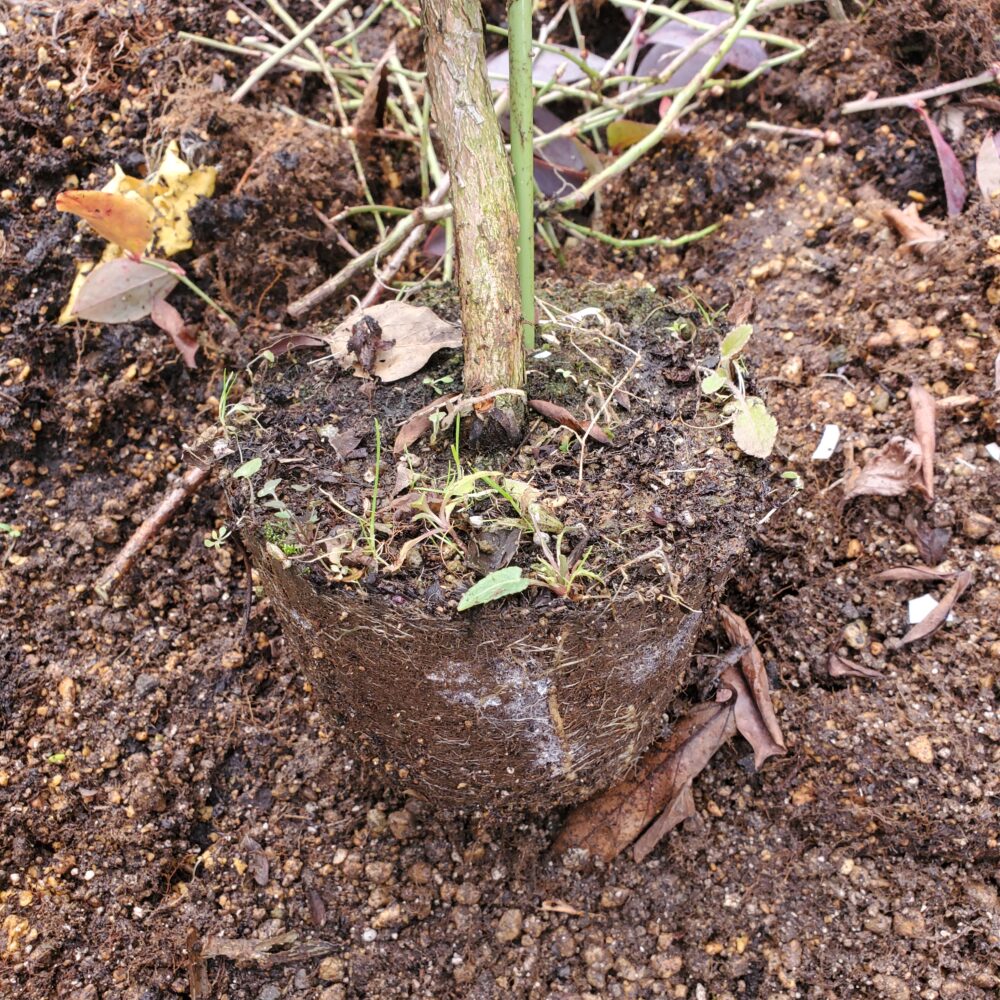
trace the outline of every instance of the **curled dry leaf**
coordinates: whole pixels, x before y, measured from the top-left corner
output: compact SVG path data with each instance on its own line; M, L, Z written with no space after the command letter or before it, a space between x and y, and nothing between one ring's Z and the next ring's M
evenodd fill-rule
M369 374L373 374L374 365L376 356L379 352L388 352L394 345L394 341L383 339L381 327L371 315L364 315L353 325L347 344L348 351L354 354L358 365L361 369Z
M431 419L434 413L441 409L445 409L460 398L460 393L454 393L436 398L429 404L414 412L400 427L393 445L393 454L398 456L430 430L433 424Z
M743 618L724 605L720 605L720 616L723 628L731 643L748 649L740 659L740 669L765 730L779 750L766 753L760 758L760 763L773 753L785 751L786 747L780 727L772 705L767 674L763 659ZM754 745L755 757L760 750L745 731L744 736ZM740 711L738 689L735 708L738 716ZM736 668L728 668L721 678L726 682L727 672ZM767 744L762 743L760 748L767 748Z
M461 346L461 333L454 325L441 319L430 308L397 301L375 305L365 310L363 315L376 321L382 330L383 343L391 342L392 346L378 351L371 372L385 383L402 379L420 370L435 352L444 348L456 348ZM348 343L354 326L361 317L355 312L337 326L325 339L331 351L344 368L352 366ZM363 374L361 368L354 366L355 374Z
M963 209L967 193L963 167L933 119L929 115L922 101L913 105L924 121L930 133L939 163L945 190L948 215L959 215Z
M665 836L682 822L695 814L695 807L691 780L681 787L676 796L669 805L633 845L633 860L638 863L644 860L660 841Z
M732 702L700 704L676 724L672 733L665 739L657 742L643 757L634 776L623 781L578 807L568 817L553 846L553 851L559 855L573 849L584 849L608 863L631 844L658 815L670 809L717 750L736 731Z
M150 315L154 303L159 299L165 298L177 283L177 274L183 274L183 270L176 264L166 264L170 271L129 258L116 258L101 264L88 274L76 297L73 315L81 319L104 323L132 322Z
M935 417L935 403L933 397L923 385L914 382L909 391L909 396L914 422L914 433L921 450L921 465L923 488L928 499L934 499L934 461L936 442Z
M831 653L827 664L829 677L833 678L856 677L879 679L884 676L881 672L854 662L836 653Z
M954 605L971 583L972 575L970 571L964 569L957 576L948 591L934 609L923 620L912 627L899 642L900 647L927 637L934 633L947 619Z
M942 527L933 528L928 525L919 523L913 515L908 515L905 521L905 525L914 541L921 559L925 564L932 566L936 565L944 559L951 541L952 534L950 529Z
M266 348L273 356L278 357L298 347L327 347L327 340L320 336L303 333L294 333L281 336L270 344Z
M186 366L190 368L196 368L195 356L199 345L197 339L193 337L177 309L164 299L159 298L153 301L150 313L150 317L157 326L168 334L182 357Z
M595 424L591 426L589 421L585 422L578 419L568 410L560 405L542 399L529 399L529 406L547 419L553 422L569 428L580 434L585 434L600 444L609 445L613 442L602 428Z
M921 475L922 454L920 446L914 441L894 436L863 468L854 470L845 489L844 502L861 495L902 496L914 487L923 490Z
M927 256L936 244L944 240L944 234L920 218L916 204L910 204L904 211L893 207L884 208L882 212L884 218L897 232L903 239L902 247L913 248L922 256Z
M734 711L737 730L750 744L754 752L754 766L758 771L769 757L782 754L785 748L777 743L771 736L740 669L736 666L729 666L721 674L722 686L717 697L721 700L728 700L730 688L735 697Z

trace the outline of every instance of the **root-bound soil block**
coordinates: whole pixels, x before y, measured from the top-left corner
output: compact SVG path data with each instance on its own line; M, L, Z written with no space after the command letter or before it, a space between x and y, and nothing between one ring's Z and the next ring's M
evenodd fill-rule
M763 464L738 453L718 411L701 397L695 366L718 352L719 330L704 328L646 290L576 290L576 304L597 307L588 316L560 312L529 364L528 396L562 406L586 427L595 414L612 443L586 442L580 479L581 434L532 412L524 441L507 456L476 456L454 422L393 455L397 427L441 392L461 392L460 352L442 350L420 374L393 384L361 379L314 352L286 355L261 371L230 422L231 472L242 464L244 475L228 480L229 497L251 556L297 661L378 774L441 805L482 807L503 812L577 802L621 777L663 726L663 715L686 681L688 660L722 588L740 568L748 534L761 514ZM514 595L459 612L460 598L477 580L504 566L520 567L533 584ZM566 588L546 569L545 556L581 571Z

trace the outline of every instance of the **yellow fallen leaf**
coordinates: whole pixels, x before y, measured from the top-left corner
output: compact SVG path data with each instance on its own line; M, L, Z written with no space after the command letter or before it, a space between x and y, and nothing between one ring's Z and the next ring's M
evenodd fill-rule
M86 261L77 264L77 272L74 278L68 298L58 318L58 325L64 325L74 319L77 299L79 292L86 280L87 276L94 267L94 261Z
M140 254L153 237L153 207L145 201L122 194L102 191L62 191L56 197L56 209L69 212L83 219L100 235L111 242L133 253Z
M214 167L204 166L192 170L179 155L177 143L173 141L168 146L163 160L156 174L156 186L162 190L153 199L153 204L159 213L154 225L153 249L168 257L190 248L193 243L189 213L200 197L210 197L214 191L216 172Z
M612 152L618 153L638 143L654 130L654 125L626 120L620 120L611 123L607 128L607 140Z

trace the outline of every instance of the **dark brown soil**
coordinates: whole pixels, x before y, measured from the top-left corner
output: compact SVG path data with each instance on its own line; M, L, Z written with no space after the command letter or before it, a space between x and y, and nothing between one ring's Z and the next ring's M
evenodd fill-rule
M227 520L219 487L205 487L145 553L109 606L93 597L91 583L186 462L183 449L216 420L220 372L240 368L268 342L287 302L347 260L310 205L327 214L356 196L339 154L296 131L282 134L264 109L225 115L212 78L228 93L249 67L175 39L177 29L232 35L223 2L143 3L18 4L5 12L0 64L0 520L21 530L0 553L0 941L2 997L152 1000L171 996L248 998L446 997L987 998L997 995L1000 945L1000 626L1000 466L984 448L996 441L1000 212L981 205L971 176L967 211L948 220L932 150L912 111L836 118L839 99L934 84L983 69L963 36L993 37L992 5L963 3L875 6L862 24L821 24L822 5L782 26L817 43L803 61L704 108L690 137L643 162L604 199L608 227L672 235L725 217L719 233L681 253L571 251L565 273L611 282L625 275L680 298L688 288L715 308L749 288L757 298L756 368L781 427L768 516L728 600L749 620L769 665L789 753L754 774L742 741L723 749L694 786L698 813L643 863L578 870L543 855L560 816L530 817L499 830L430 811L410 795L373 795L373 764L356 758L354 743L319 710L264 601L243 630L245 566L233 545L212 551L203 539ZM175 136L181 111L223 170L188 265L241 320L236 336L185 295L183 305L204 339L198 370L186 371L167 339L148 323L81 330L55 325L78 255L98 247L52 204L73 174L83 187L102 184L116 160L137 171L147 143ZM862 498L841 505L846 445L858 460L913 427L905 392L916 378L939 400L935 500ZM928 640L900 649L908 598L943 587L871 581L878 569L920 561L908 520L949 532L946 566L975 573L951 623ZM925 258L901 249L879 213L883 201L902 206L912 191L946 239ZM260 87L248 109L284 103L309 112L324 98L318 81L281 76ZM745 132L744 118L840 130L843 144L831 149ZM965 164L997 113L957 97L966 132L955 146ZM831 682L825 664L834 650L884 672L879 681ZM825 423L839 424L845 443L827 463L810 459ZM409 198L412 176L395 189L387 170L376 199ZM908 320L916 334L885 340L889 320ZM797 494L778 475L792 468L803 478ZM316 9L304 1L290 5L301 21ZM225 128L210 136L213 107Z

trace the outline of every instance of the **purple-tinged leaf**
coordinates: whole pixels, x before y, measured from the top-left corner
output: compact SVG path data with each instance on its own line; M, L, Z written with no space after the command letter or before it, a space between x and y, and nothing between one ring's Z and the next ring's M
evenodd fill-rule
M559 82L567 84L579 81L586 76L584 70L575 62L562 53L567 53L579 61L585 62L593 71L599 72L606 66L606 60L590 52L585 55L578 49L567 46L554 46L562 51L556 52L546 50L539 52L532 62L532 82L538 86L545 85L558 77ZM497 89L504 89L509 79L509 52L505 49L495 54L487 59L487 71L490 82Z
M679 67L656 88L651 89L650 94L664 89L682 87L691 81L711 57L710 45L706 45L683 61ZM640 77L657 77L673 62L679 50L675 47L655 44L649 47L639 62L635 76ZM727 61L723 59L720 67Z
M1000 193L1000 143L996 134L988 132L984 137L977 156L976 165L976 179L985 201L989 202Z
M153 302L150 315L153 322L168 334L182 357L186 366L190 368L196 368L195 355L199 346L197 339L190 333L183 318L176 308L164 299L160 298Z
M585 161L577 141L568 136L560 136L535 149L534 155L543 159L555 166L577 171L586 171ZM545 107L535 107L533 115L534 124L542 133L550 133L564 125L564 121ZM501 127L506 135L510 135L510 123L509 114L505 112L499 118Z
M967 195L964 172L961 163L922 103L916 103L912 106L923 118L931 135L939 163L945 190L948 215L961 214Z
M565 198L581 187L588 175L585 171L580 171L554 165L537 156L533 159L534 169L534 179L540 191L545 198Z
M88 275L77 296L73 315L84 320L111 324L135 321L150 315L154 302L167 296L177 283L177 274L185 273L179 265L165 263L173 273L129 257L121 257L102 263Z
M685 49L705 33L693 27L676 21L670 21L647 36L648 42L664 46L678 51ZM723 61L744 72L749 72L757 68L767 57L763 46L758 40L740 37L732 46ZM717 11L697 11L689 15L695 20L713 27L732 20L731 15ZM721 45L722 36L707 43L698 53L710 56L717 52Z
M435 225L431 230L422 247L422 253L427 257L431 259L440 259L446 253L447 245L447 240L445 228L439 225Z

